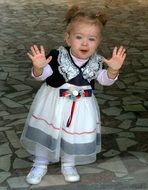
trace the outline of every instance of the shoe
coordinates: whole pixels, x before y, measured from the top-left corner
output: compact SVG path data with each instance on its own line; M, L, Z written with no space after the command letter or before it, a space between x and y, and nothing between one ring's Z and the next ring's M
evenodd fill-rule
M42 179L45 175L47 172L47 166L39 166L37 167L36 165L34 168L33 166L26 178L26 181L30 184L35 185L40 183Z
M80 177L75 167L73 166L62 166L61 169L61 171L65 179L65 181L70 182L76 182L80 181Z

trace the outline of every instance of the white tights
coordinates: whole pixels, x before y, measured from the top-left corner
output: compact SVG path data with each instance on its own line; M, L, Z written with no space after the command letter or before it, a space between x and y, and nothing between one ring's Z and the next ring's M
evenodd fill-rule
M34 166L38 166L43 165L47 166L49 162L49 160L48 155L46 150L38 146L36 148L36 156L34 160ZM75 165L74 160L75 159L71 156L67 155L63 155L62 157L61 155L61 160L62 166L73 166Z

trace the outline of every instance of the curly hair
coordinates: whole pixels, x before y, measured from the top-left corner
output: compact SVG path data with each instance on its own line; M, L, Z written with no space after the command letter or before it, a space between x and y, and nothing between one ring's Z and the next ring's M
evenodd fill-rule
M70 30L72 23L77 22L79 22L83 21L91 23L97 25L102 28L103 28L103 25L104 27L107 21L107 16L102 10L98 10L95 12L85 10L79 8L81 7L75 5L73 6L69 9L65 15L65 17L64 21L66 22L67 30Z

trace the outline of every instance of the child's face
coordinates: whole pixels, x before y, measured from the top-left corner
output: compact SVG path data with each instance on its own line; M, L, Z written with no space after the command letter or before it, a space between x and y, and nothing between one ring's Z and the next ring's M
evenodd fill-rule
M69 33L66 33L66 37L65 38L67 43L70 47L71 53L76 57L80 59L86 59L90 57L96 50L101 40L101 29L99 29L99 27L93 24L82 22L75 22L77 23L73 23L72 27Z

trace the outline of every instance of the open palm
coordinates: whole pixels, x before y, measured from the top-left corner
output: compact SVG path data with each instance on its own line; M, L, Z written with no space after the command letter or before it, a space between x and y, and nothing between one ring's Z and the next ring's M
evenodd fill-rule
M109 67L114 70L119 70L122 66L126 57L126 49L122 46L121 45L118 49L116 46L113 50L112 57L111 59L105 59L104 57L103 62L107 64L108 66Z
M28 56L32 61L33 66L40 69L41 68L45 67L51 60L52 58L52 56L50 56L47 58L46 59L44 47L42 46L41 45L39 49L37 46L38 45L33 45L32 47L31 45L30 52L27 53Z

